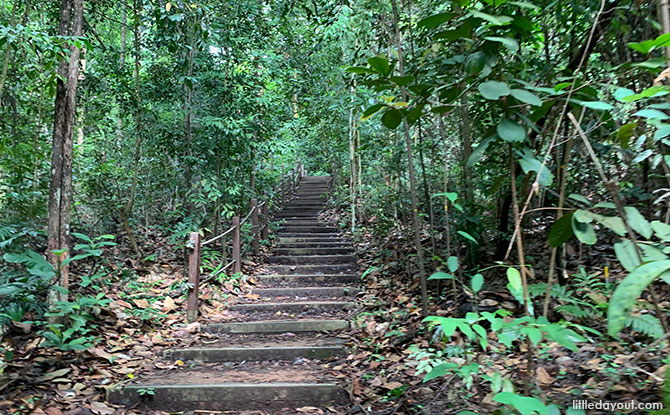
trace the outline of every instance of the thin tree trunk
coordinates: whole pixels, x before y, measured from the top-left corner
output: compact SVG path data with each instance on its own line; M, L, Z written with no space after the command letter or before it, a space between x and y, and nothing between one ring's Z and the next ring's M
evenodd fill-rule
M60 263L67 257L67 252L58 255L52 251L66 251L69 246L71 201L72 195L72 169L74 126L76 107L76 95L79 71L79 62L80 50L73 44L70 48L69 59L65 59L59 63L56 95L55 100L54 120L48 215L48 225L47 256L57 271L58 285L67 289L69 285L69 275L67 266L60 267ZM83 0L63 0L61 8L61 14L58 33L62 36L81 36L83 19ZM52 303L59 300L67 300L67 294L62 294L52 289L49 293L49 299Z
M357 202L356 193L356 171L357 167L356 160L355 133L355 127L354 110L353 106L355 90L355 84L351 86L351 105L349 117L349 148L350 152L349 156L350 162L350 198L351 220L351 229L354 233L356 226L356 208Z
M13 52L13 48L11 43L7 43L7 47L4 58L3 62L2 71L0 75L0 98L1 98L7 76L10 61L12 57ZM10 26L12 27L16 25L16 15L19 3L19 0L16 0L13 7L10 22Z
M427 317L428 311L428 299L426 275L424 264L424 260L420 232L421 232L418 213L418 205L416 183L412 150L412 146L408 121L406 115L403 119L404 132L408 163L411 202L412 204L412 223L414 234L414 238L420 281L422 300L422 315ZM397 0L391 0L393 12L393 23L398 57L399 71L400 76L405 76L401 38L398 23L399 19L397 4ZM404 85L401 89L402 100L407 103L408 95Z
M565 193L567 182L567 173L573 141L571 136L565 144L563 159L559 170L560 175L559 194L559 198L556 218L557 222L563 215L562 209L565 201ZM548 276L543 309L543 316L547 317L548 313L551 296L551 290L553 283L553 279L555 272L558 251L558 247L552 247Z
M430 196L430 191L426 174L426 169L423 148L423 143L422 124L420 118L417 124L417 130L419 141L419 152L421 169L423 184L425 202L429 218L431 247L432 256L436 257L436 248L434 224L434 220L432 206L432 200Z

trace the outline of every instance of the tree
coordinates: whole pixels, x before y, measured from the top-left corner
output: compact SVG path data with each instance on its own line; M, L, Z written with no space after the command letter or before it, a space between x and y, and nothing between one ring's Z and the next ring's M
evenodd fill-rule
M74 126L76 111L76 104L77 86L79 75L79 67L80 47L76 38L82 35L83 17L83 0L63 0L61 7L60 19L58 32L60 36L70 36L72 44L69 49L69 55L62 60L58 68L58 76L54 115L52 153L49 196L48 219L48 237L47 244L49 261L56 269L60 287L67 289L69 285L69 274L67 265L61 267L61 263L68 256L70 229L70 214L72 198L72 169ZM60 299L67 299L67 294L61 293ZM53 299L58 298L55 294Z

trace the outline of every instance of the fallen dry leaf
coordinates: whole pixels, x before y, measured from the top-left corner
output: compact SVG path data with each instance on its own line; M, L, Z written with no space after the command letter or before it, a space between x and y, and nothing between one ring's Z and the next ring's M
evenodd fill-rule
M383 387L390 390L396 389L401 387L405 385L404 384L400 382L394 381L390 382L388 382L382 385L382 387Z
M164 300L162 310L165 312L169 312L177 308L177 306L174 300L170 297L166 297Z
M90 409L95 413L99 415L110 415L116 411L112 408L101 402L92 402L90 405Z
M548 385L553 383L554 382L554 378L548 373L544 367L538 367L536 370L537 381L538 380L540 384L544 385Z

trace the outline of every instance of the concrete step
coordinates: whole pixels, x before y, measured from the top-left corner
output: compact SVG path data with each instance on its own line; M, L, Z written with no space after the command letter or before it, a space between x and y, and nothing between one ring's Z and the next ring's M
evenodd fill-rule
M328 239L332 240L340 238L340 234L336 233L319 233L297 232L286 232L283 230L281 230L275 234L281 238L313 238Z
M335 227L325 226L316 226L294 225L285 225L281 225L280 232L293 233L338 233L339 229Z
M268 258L268 264L289 265L328 265L333 264L337 265L342 264L350 265L356 263L356 258L352 255L292 255L288 256L272 256Z
M192 360L206 362L230 362L253 361L294 361L299 358L317 360L346 355L345 348L341 345L286 346L274 346L270 345L265 347L194 347L182 349L166 350L164 353L164 358L175 361L180 360L185 361Z
M303 287L307 286L314 287L319 287L328 286L326 287L340 286L344 284L354 284L359 282L359 275L351 274L332 274L310 275L261 275L254 277L265 287L271 288L276 287Z
M316 207L323 208L326 204L325 200L302 199L294 199L289 201L286 205L282 210L289 210L293 208L305 208Z
M334 238L326 238L316 237L314 238L283 238L277 242L277 247L280 248L323 248L336 247L345 244L349 247L353 247L352 243L347 239L342 237Z
M293 274L301 275L324 274L349 274L357 272L357 266L353 264L340 264L338 265L268 265L264 267L272 274L278 274L282 275Z
M304 301L302 302L292 302L260 303L236 304L230 307L231 311L243 313L268 313L273 314L279 312L289 314L294 314L306 312L309 313L329 313L354 309L355 303L338 301Z
M319 221L320 211L318 212L296 213L296 212L284 214L278 214L274 216L272 220L275 222L281 222L285 220L298 220Z
M302 256L333 255L344 254L352 254L354 249L350 246L348 247L325 247L321 248L317 247L305 247L283 248L279 248L274 250L274 256L285 256L289 255Z
M316 246L316 244L322 244L325 246L334 246L332 244L338 244L347 243L351 247L351 242L344 238L339 235L335 236L316 235L314 236L302 237L286 236L276 235L279 239L279 243L282 247L286 244L304 244L301 246L307 246L308 243L311 246Z
M331 180L331 176L310 176L306 175L301 178L301 183L320 182L328 182Z
M347 329L350 325L346 320L332 319L305 319L301 320L267 320L248 322L214 323L206 325L202 327L203 332L212 334L231 333L284 333L289 332L293 333L302 332L334 331Z
M313 370L314 375L310 376L303 369L289 367L263 373L252 373L242 370L202 370L180 371L164 377L167 381L161 378L147 379L146 383L129 385L108 389L107 400L111 403L141 410L157 410L173 412L194 411L272 410L280 410L284 408L301 408L306 406L321 407L346 404L349 400L345 389L333 380L320 381L317 369ZM278 379L273 382L266 382L267 378ZM235 379L243 379L244 384ZM304 378L309 380L300 382Z
M314 203L310 203L305 202L301 203L292 203L288 205L281 211L285 213L291 212L314 211L319 211L325 208L325 204L319 203L320 204Z
M332 287L303 287L281 288L256 288L252 290L252 294L256 294L264 298L289 297L298 298L296 297L307 298L324 298L347 297L353 297L358 293L358 289L344 286L336 286Z
M281 218L289 216L308 216L310 215L314 217L318 217L318 216L323 209L322 205L321 207L297 208L286 208L279 214L274 217L277 218Z
M283 219L275 221L278 225L301 226L332 226L328 222L322 221L318 219L294 218L296 219L290 218L292 219Z

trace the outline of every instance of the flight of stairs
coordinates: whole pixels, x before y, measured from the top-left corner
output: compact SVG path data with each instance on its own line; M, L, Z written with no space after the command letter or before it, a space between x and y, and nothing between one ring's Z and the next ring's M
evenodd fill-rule
M330 176L306 176L301 179L296 196L274 218L280 225L276 249L261 274L253 276L259 283L250 299L232 306L230 310L235 319L231 322L207 324L201 330L216 335L214 343L168 351L156 358L168 362L183 361L184 365L138 378L137 382L108 390L108 398L110 402L138 408L168 411L227 411L260 410L271 413L305 407L331 407L348 405L348 396L344 384L333 376L326 362L347 355L341 338L336 337L337 333L350 327L347 318L354 306L358 276L352 245L338 235L338 230L317 218L326 203Z

